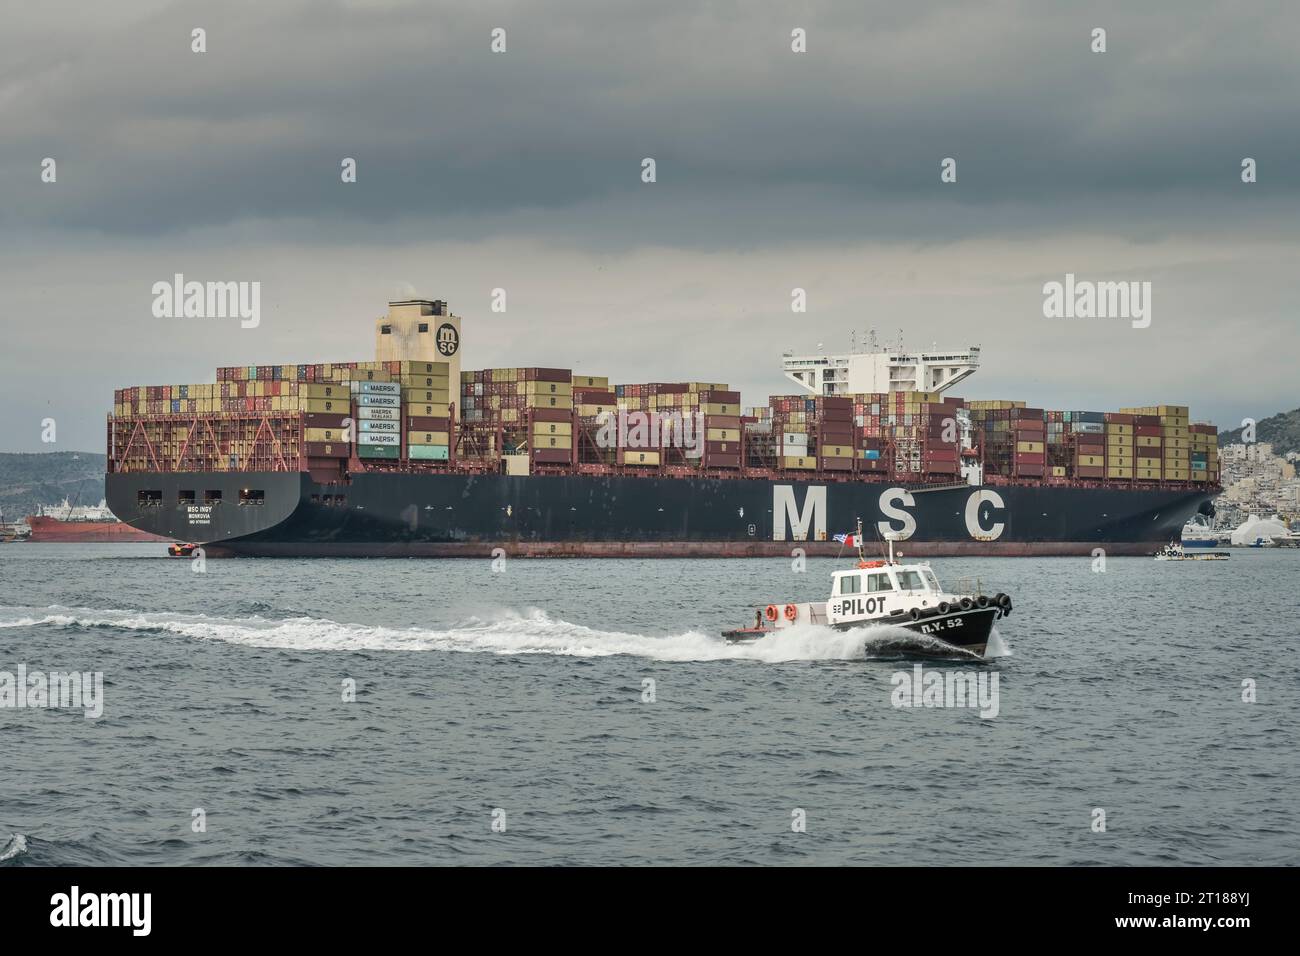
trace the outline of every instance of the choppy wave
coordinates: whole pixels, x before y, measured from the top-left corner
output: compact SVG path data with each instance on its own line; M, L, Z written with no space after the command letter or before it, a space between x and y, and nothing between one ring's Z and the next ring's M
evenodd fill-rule
M3 850L0 850L0 864L20 856L26 853L28 846L26 837L22 834L18 833L13 833L9 838L5 845Z
M0 609L0 628L43 627L74 629L105 629L162 634L255 647L305 651L423 651L472 652L505 655L547 654L578 657L635 656L665 661L749 660L772 663L922 655L970 658L943 642L894 625L843 632L812 626L795 626L750 644L728 646L719 635L693 630L667 635L648 635L599 629L557 619L536 608L523 613L505 612L490 618L472 618L444 628L394 627L341 622L307 616L268 618L257 615L230 618L196 614L53 607L40 612L33 609Z

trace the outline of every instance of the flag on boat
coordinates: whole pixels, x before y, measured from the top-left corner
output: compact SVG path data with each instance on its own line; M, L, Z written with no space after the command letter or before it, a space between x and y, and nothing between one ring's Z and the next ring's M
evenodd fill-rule
M834 536L834 540L848 547L855 547L858 545L857 536L851 533L849 534L837 534Z

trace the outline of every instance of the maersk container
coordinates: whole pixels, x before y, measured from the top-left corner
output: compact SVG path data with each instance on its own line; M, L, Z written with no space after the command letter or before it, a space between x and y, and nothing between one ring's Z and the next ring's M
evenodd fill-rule
M397 460L399 457L400 447L396 445L357 445L357 456L361 458Z
M426 460L445 461L449 460L449 449L447 445L410 445L408 448L409 458L413 460Z
M401 396L401 387L400 383L385 382L375 382L363 380L356 380L351 383L351 391L359 394L382 395L392 395Z
M381 433L390 433L397 434L401 432L401 426L400 421L394 420L385 420L363 419L359 421L359 429L362 434Z
M363 433L359 436L358 445L385 445L400 446L401 440L400 433L389 434L375 433Z
M363 421L368 420L376 421L379 420L396 422L400 420L400 411L396 408L385 408L365 406L359 406L357 410L357 418Z
M401 402L400 395L372 394L357 394L356 401L359 408L367 407L372 408L389 408L396 409L400 408Z

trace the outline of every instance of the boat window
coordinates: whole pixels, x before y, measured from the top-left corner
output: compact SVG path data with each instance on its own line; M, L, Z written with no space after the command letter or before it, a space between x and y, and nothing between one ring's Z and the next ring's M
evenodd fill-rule
M896 572L898 577L900 590L925 590L925 585L921 577L916 571L908 570L900 570Z
M867 579L868 583L868 593L874 593L884 591L889 591L894 589L892 582L887 572L869 575Z
M215 489L207 489L204 494L204 502L207 504L219 504L222 500L222 491Z
M940 587L936 577L932 571L927 568L923 573L923 577L927 585L930 590L939 591Z
M860 575L847 575L839 578L839 595L848 595L860 593Z
M195 501L195 494L194 490L182 490L178 490L178 504L183 505L193 504Z

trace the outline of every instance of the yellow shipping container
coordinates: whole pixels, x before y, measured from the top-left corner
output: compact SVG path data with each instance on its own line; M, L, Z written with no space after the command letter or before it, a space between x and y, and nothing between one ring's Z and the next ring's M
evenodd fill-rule
M607 376L584 376L574 375L571 379L571 385L576 388L603 389L609 389L609 380Z
M536 408L547 408L572 409L572 395L538 395L528 395L525 400L527 407Z
M1173 469L1165 468L1164 477L1171 480L1189 480L1190 471L1186 468L1181 468Z
M1017 453L1042 453L1044 450L1044 443L1033 441L1017 441Z
M630 465L659 465L660 452L637 451L623 451L623 464Z
M572 392L572 384L567 382L534 381L518 381L516 388L517 394L530 396L537 395L551 395L570 396Z
M1158 471L1161 467L1161 458L1156 458L1137 457L1137 469L1154 469Z
M1160 448L1162 444L1162 439L1157 436L1144 436L1140 435L1136 437L1136 444L1140 447L1145 447Z
M736 416L740 415L741 411L738 405L719 403L707 403L701 408L705 415L713 415Z
M411 417L427 417L444 418L448 417L448 410L446 404L413 404L406 407L407 414Z
M350 399L350 390L348 386L336 384L318 383L298 383L298 396L303 398L318 399L329 398Z
M1132 469L1135 459L1130 456L1116 456L1112 455L1107 457L1107 467L1120 467Z
M440 445L445 446L449 444L449 433L444 431L438 431L434 432L408 432L407 436L408 444L417 445Z
M445 379L449 378L450 363L441 361L426 361L404 360L399 363L399 377L416 376L433 376Z
M1143 468L1139 467L1136 472L1136 477L1141 480L1161 480L1161 470L1158 468Z
M409 403L428 403L446 406L450 400L450 394L447 389L403 388L402 393L403 400Z
M1052 466L1051 471L1052 477L1066 477L1066 468L1063 466Z
M584 404L578 406L578 415L585 417L592 417L604 414L607 412L612 413L617 411L617 406L601 405Z
M819 448L819 453L822 457L841 458L850 458L854 457L853 449L849 446L832 446L824 445Z
M718 428L707 428L706 440L711 441L731 441L738 442L740 439L740 429Z
M1130 424L1122 423L1106 423L1106 432L1108 436L1115 435L1132 435L1134 426Z
M1104 456L1084 455L1078 456L1078 465L1088 467L1100 467L1104 465L1105 461Z
M350 401L331 399L300 399L301 410L305 412L345 414L350 413Z
M568 436L572 434L572 425L568 422L547 422L535 421L533 425L533 433L536 435L546 435L551 434Z
M783 459L785 468L789 469L816 470L816 459L811 457L790 457L788 456Z
M1210 473L1208 470L1194 469L1190 470L1191 480L1196 481L1208 481Z
M344 438L344 433L342 429L332 428L314 428L310 427L304 429L304 440L308 442L341 442Z
M556 449L569 449L573 446L571 436L551 435L539 435L535 434L532 438L531 444L534 449L541 449L545 450Z
M1107 467L1106 474L1108 478L1133 478L1132 467Z

